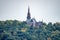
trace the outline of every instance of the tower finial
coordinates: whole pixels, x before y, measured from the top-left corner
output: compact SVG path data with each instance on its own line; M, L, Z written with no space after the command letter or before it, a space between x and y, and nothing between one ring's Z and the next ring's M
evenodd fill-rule
M28 12L30 12L29 5L28 7Z

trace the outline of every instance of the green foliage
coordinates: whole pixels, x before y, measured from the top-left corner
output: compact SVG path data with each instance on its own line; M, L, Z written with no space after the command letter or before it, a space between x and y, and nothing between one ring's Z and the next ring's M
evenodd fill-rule
M60 40L60 23L59 22L52 24L51 22L47 24L45 23L44 23L40 26L39 27L35 27L31 26L31 27L27 25L28 24L24 21L22 22L15 20L7 20L5 21L0 21L0 40Z

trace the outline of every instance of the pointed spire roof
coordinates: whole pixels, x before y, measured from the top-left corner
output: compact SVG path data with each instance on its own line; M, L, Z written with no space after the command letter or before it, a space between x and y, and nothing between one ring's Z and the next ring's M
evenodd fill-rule
M30 13L30 9L28 5L28 10L27 19L31 19Z

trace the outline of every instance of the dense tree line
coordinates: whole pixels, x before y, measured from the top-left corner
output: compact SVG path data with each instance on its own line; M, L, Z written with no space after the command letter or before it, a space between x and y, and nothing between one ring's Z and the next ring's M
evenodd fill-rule
M36 27L32 27L34 26L29 27L25 21L21 22L22 21L12 20L7 20L5 21L0 21L0 40L60 40L60 23L58 22L57 22L53 24L50 22L48 24L44 23L43 24L42 26Z

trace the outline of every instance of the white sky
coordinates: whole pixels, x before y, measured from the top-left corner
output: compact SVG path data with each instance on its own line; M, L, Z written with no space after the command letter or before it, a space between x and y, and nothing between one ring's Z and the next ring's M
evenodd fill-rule
M28 8L28 4L30 8L31 17L36 19L37 21L41 21L43 19L44 22L54 22L52 23L56 22L60 22L60 0L0 0L0 20L16 20L14 19L22 21L26 20Z

